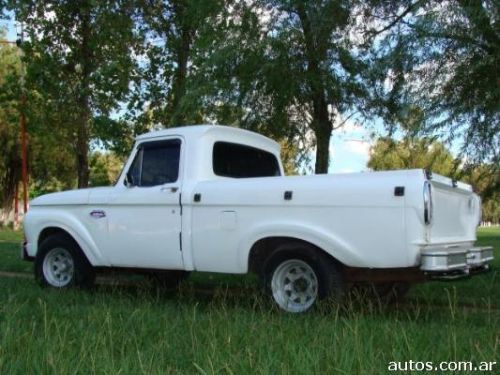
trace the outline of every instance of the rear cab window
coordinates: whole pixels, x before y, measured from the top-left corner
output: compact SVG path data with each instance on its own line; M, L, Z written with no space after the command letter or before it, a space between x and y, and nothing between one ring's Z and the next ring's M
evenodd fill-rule
M280 176L281 174L279 163L275 155L267 151L245 145L234 143L220 141L214 143L213 152L213 157L212 161L214 174L218 176L236 178L246 178L265 177Z

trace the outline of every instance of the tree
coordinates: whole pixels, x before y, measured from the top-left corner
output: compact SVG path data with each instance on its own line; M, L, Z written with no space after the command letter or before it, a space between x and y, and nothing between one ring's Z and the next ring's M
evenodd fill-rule
M220 108L234 115L244 127L270 134L277 138L298 141L300 147L308 146L309 131L312 130L316 152L315 173L327 173L329 161L329 144L332 131L343 124L342 118L360 108L360 104L366 94L361 73L364 68L361 58L354 53L349 35L352 7L347 1L284 1L262 1L246 2L233 12L234 31L221 42L221 47L214 55L218 60L215 64L215 80L222 83L216 101L221 103Z
M19 54L16 47L4 44L0 44L0 148L2 152L0 155L0 205L4 214L8 214L11 210L14 201L14 197L21 177L21 158L19 131L19 109L18 107L20 92L18 83L20 74L20 61ZM4 32L0 29L0 39L3 40L5 36ZM2 225L6 220L2 219Z
M110 186L116 181L121 171L124 162L112 152L102 152L96 151L90 154L90 186Z
M420 168L430 170L437 173L449 176L453 173L455 165L455 161L452 155L441 143L429 138L406 138L400 141L395 141L390 138L387 137L383 138L379 138L373 147L371 153L367 166L374 170L384 170L407 169Z
M286 143L288 130L280 122L267 126L271 121L263 115L255 115L252 121L248 115L262 112L251 106L248 100L240 100L245 97L251 76L244 73L255 72L256 60L250 51L245 51L242 45L250 46L249 39L253 44L255 17L245 3L228 0L211 2L195 0L179 0L169 2L163 1L145 1L142 13L142 26L147 37L144 59L144 63L141 67L141 84L137 86L131 108L135 115L133 119L137 129L143 130L154 127L166 127L200 123L216 123L236 126L257 131ZM297 147L283 147L283 154L286 158L287 172L295 173L296 156ZM242 72L243 65L247 66Z
M230 5L231 1L176 0L172 1L150 0L143 0L141 8L141 21L140 26L147 37L143 56L143 63L140 70L140 82L137 84L133 99L129 108L134 116L134 120L143 124L142 129L153 126L168 127L202 122L206 118L203 106L200 100L199 87L193 85L192 75L199 67L200 55L205 55L205 47L215 38L215 34L225 19L224 15L226 7ZM201 86L208 84L206 80L201 83Z
M498 166L493 164L482 164L480 165L465 165L460 175L461 179L468 182L474 187L474 191L480 195L482 199L482 220L496 224L500 223L500 174L496 173L498 170Z
M76 176L74 165L74 156L64 137L64 133L57 132L57 115L52 112L46 114L49 118L43 120L42 101L33 90L24 90L23 94L28 98L29 107L23 106L20 99L22 94L22 80L21 57L19 47L3 44L0 47L0 147L3 151L0 158L0 204L5 215L11 211L21 176L20 116L20 111L24 110L29 123L28 166L30 173L29 187L31 196L46 192L73 187ZM44 126L43 123L50 123L50 127ZM4 37L2 32L0 39ZM39 126L31 126L35 123Z
M336 113L340 113L349 108L353 99L361 90L355 79L359 63L349 51L349 43L344 32L349 26L350 7L346 1L303 1L299 0L275 2L280 10L288 13L289 19L285 23L286 28L278 26L278 36L281 42L289 43L289 50L299 54L301 58L300 65L295 67L292 77L298 80L299 90L297 97L298 101L306 104L310 107L311 120L309 125L314 132L316 140L316 158L315 173L327 173L329 161L329 144Z
M17 20L24 23L27 40L22 46L27 64L27 84L43 98L43 103L46 103L45 118L51 117L48 111L55 111L62 126L59 130L72 135L78 181L78 187L87 187L89 176L88 159L89 143L93 136L93 124L95 116L108 117L126 97L135 64L132 48L138 36L134 31L134 2L126 0L109 0L97 2L90 0L47 2L22 0L10 2L10 8L14 10ZM63 137L67 141L71 137Z
M459 165L452 155L441 142L437 141L436 137L417 137L425 118L425 114L420 107L407 107L404 111L400 111L395 118L398 126L403 133L403 138L399 142L390 137L380 137L372 148L370 158L368 162L368 167L374 170L382 170L405 169L420 168L430 170L434 172L448 176L456 176Z
M467 155L469 161L498 163L500 159L500 79L498 73L500 54L499 2L490 0L482 1L460 0L443 1L433 0L406 0L398 3L371 1L366 3L370 8L364 9L373 21L376 17L377 22L365 22L372 27L369 33L376 40L374 54L378 62L377 70L386 72L386 79L380 92L386 87L385 98L386 118L390 123L406 105L421 107L426 115L419 134L437 134L448 141L460 140L462 144L462 155Z

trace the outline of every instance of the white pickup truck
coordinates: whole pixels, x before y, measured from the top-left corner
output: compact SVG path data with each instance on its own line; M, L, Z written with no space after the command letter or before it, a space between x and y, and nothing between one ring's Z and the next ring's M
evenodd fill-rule
M376 285L378 291L402 293L410 283L437 277L458 277L486 270L493 257L492 247L474 247L477 226L480 220L480 200L469 185L419 170L409 170L332 175L296 176L285 177L279 155L281 150L276 142L252 132L224 126L201 125L167 129L139 136L131 154L115 186L68 191L44 195L33 200L24 223L25 239L22 256L35 262L35 277L41 284L59 288L93 285L96 271L122 269L155 272L171 279L181 278L188 271L201 271L240 274L254 272L260 276L264 287L280 308L290 312L305 312L320 299L330 298L338 301L349 287L360 284Z

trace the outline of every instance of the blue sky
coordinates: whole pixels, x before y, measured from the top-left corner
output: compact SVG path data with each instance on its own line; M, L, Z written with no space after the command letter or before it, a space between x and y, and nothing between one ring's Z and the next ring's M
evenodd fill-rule
M335 130L332 134L330 142L330 160L329 173L346 173L359 172L367 170L367 164L369 157L369 153L372 142L366 129L351 122L347 122L343 129Z
M15 41L16 39L16 33L15 22L10 20L8 20L0 19L0 28L4 28L7 32L6 39L9 41Z

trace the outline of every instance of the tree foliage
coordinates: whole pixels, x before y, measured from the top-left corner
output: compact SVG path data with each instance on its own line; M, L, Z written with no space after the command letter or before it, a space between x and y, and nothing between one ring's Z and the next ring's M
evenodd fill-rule
M205 106L200 102L201 91L208 81L195 80L193 76L200 67L200 63L207 54L206 50L217 36L226 20L226 6L230 5L230 1L177 0L171 1L145 0L140 2L140 28L145 36L144 49L142 53L138 79L129 108L135 121L142 125L143 129L150 127L170 127L203 122L206 118Z
M90 186L109 186L114 184L119 176L124 161L115 154L116 153L95 151L91 154L89 159L90 163Z
M454 171L455 165L455 161L452 155L441 143L429 138L406 138L398 142L386 137L378 139L372 148L370 157L367 166L374 170L384 170L407 169L419 168L429 170L444 175L450 176Z
M94 137L94 117L109 117L112 113L126 97L129 91L129 83L135 64L133 54L136 39L134 17L134 2L125 0L113 0L97 1L87 0L47 2L23 0L10 2L10 8L15 11L17 20L23 22L27 40L22 44L27 66L26 85L40 97L39 103L47 106L41 114L44 118L32 119L37 125L50 127L53 123L61 125L58 129L65 141L69 141L76 157L76 169L78 177L78 187L85 187L88 183L88 156L90 140Z
M500 162L500 79L498 73L500 62L500 7L497 1L489 0L483 1L461 0L442 1L434 0L406 0L398 3L371 1L371 8L365 10L370 17L375 18L380 22L373 23L369 33L375 40L373 47L377 69L386 73L386 81L379 80L378 94L385 99L380 104L388 124L397 123L398 116L409 107L419 106L426 117L418 130L420 134L436 134L449 141L462 142L462 155L467 155L469 161L480 162L486 160L495 163Z
M348 2L335 0L325 1L273 1L241 2L231 15L233 21L231 32L219 45L213 56L213 67L211 71L219 85L215 89L217 102L221 103L216 113L219 119L221 114L235 117L244 127L296 141L299 147L305 146L308 133L312 130L312 139L316 149L316 160L315 169L317 173L326 173L328 168L329 144L331 133L345 115L355 109L366 95L362 73L364 66L360 57L355 54L349 34L353 6Z
M500 174L498 174L498 165L487 163L479 165L466 166L460 174L461 179L465 180L473 186L476 193L480 195L482 199L482 211L483 221L491 222L495 224L500 224Z
M27 148L31 195L73 187L76 176L74 164L74 153L65 141L63 132L57 131L57 112L51 114L45 113L45 106L41 105L39 96L31 90L27 90L23 93L27 96L29 105L23 106L21 101L22 89L20 83L22 79L21 51L15 46L3 44L0 47L0 148L2 152L0 160L0 174L1 206L5 214L12 209L16 187L20 184L21 174L20 115L20 111L25 111L29 126L28 149ZM52 128L48 132L47 127L38 125L38 121L45 117L50 118Z

